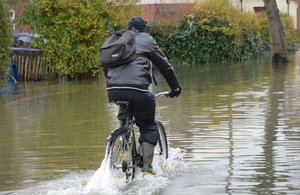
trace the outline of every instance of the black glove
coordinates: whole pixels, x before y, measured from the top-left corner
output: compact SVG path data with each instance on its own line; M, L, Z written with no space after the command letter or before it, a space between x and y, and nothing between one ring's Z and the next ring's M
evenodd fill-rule
M169 91L168 97L175 98L173 97L178 97L181 93L181 87L177 87L179 88L179 91L170 90L170 93Z

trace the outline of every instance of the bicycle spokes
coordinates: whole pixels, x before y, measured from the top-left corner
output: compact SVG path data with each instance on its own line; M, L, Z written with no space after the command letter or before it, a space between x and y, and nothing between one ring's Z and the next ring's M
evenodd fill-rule
M126 177L125 177L127 182L131 181L134 175L134 162L132 152L132 140L130 136L127 135L129 134L123 133L119 133L115 138L115 139L110 142L110 151L111 151L110 155L111 161L111 168L114 170L113 173L116 177L120 178L124 177L124 172Z

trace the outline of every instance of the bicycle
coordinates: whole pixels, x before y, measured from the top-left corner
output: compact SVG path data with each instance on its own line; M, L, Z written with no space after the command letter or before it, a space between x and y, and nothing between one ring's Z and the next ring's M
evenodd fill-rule
M125 101L116 101L115 103L120 106L126 109L126 120L125 125L112 131L107 140L108 142L106 151L106 155L110 162L110 168L114 170L117 177L123 177L125 173L125 178L127 183L133 180L135 173L137 167L142 168L143 164L142 159L142 148L140 144L136 147L136 141L134 129L135 119L130 113L131 102ZM159 136L155 149L154 153L154 157L158 155L164 162L168 157L168 144L165 129L161 121L155 120L158 126ZM169 92L165 91L167 92L162 92L155 95L155 100L162 96L168 97Z

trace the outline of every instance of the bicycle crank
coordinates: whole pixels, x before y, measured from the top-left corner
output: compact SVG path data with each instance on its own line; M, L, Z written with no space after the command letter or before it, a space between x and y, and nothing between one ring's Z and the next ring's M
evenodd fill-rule
M122 171L125 172L127 171L128 167L128 162L124 160L122 162Z

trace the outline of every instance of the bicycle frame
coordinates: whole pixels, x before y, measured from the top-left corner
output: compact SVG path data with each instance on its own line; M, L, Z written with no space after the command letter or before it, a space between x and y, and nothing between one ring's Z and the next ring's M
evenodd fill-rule
M121 132L125 130L129 130L132 129L133 131L133 127L135 123L135 118L130 116L130 104L128 104L128 107L123 107L125 108L127 112L126 113L126 119L124 127L121 127L112 131L108 138L105 140L109 141L113 140L117 134L118 135ZM157 100L162 96L168 96L169 92L167 91L163 92L161 92L156 94L155 96L155 100ZM118 103L116 104L120 106L125 101L116 101L120 103Z
M130 114L131 103L127 101L118 101L114 103L118 104L117 105L126 109L126 116L125 125L112 131L110 135L109 135L107 139L108 143L107 152L107 156L109 156L111 160L111 168L115 168L119 169L122 168L122 171L125 172L126 177L126 181L132 180L134 176L135 168L139 167L142 168L142 148L140 144L137 149L134 128L135 122L135 118ZM159 132L163 131L163 143L167 144L167 140L164 128L161 122L157 121L160 128ZM167 149L167 145L163 145L165 149L162 150L162 143L160 137L158 142L161 149L159 155L162 155L162 152L166 153L165 157L166 159L168 155ZM155 95L156 100L162 96L168 96L169 92L162 92ZM124 159L121 154L126 154L130 156L123 160L120 164L119 158ZM120 156L117 152L122 151Z
M116 104L126 109L126 116L125 125L122 127L118 128L111 132L111 133L107 139L109 142L115 139L121 133L122 133L129 139L127 140L132 140L131 147L132 153L133 151L133 155L132 157L135 163L131 166L128 168L133 168L141 165L140 164L138 161L140 156L139 151L137 151L136 146L136 145L134 129L135 119L130 113L130 104L126 103L128 102L121 101L117 101Z

